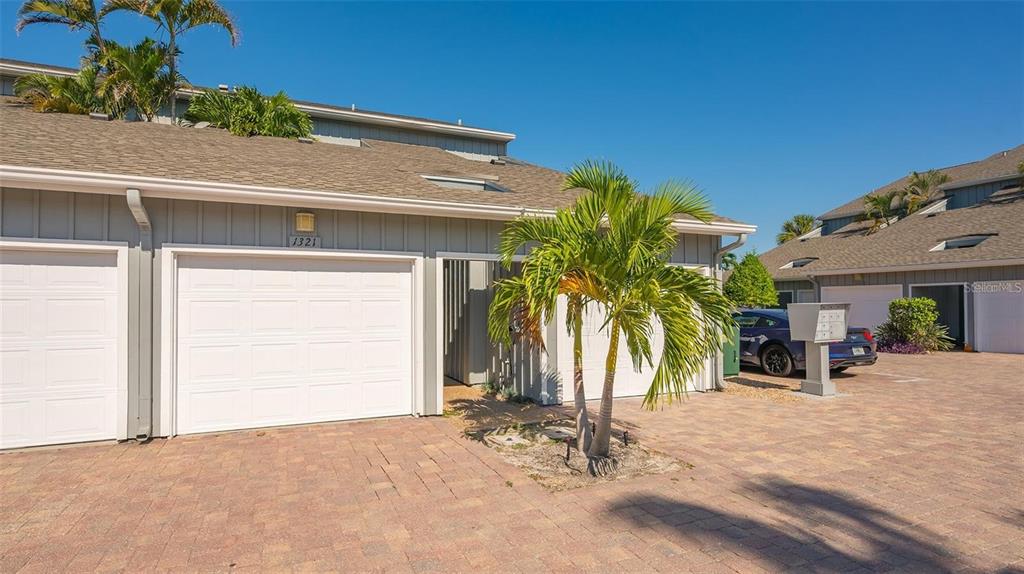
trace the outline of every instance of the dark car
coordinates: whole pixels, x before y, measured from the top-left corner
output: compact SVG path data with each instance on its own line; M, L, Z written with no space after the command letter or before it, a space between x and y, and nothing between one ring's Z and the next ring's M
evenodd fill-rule
M734 318L740 327L739 355L741 364L760 367L767 373L776 376L788 376L795 370L805 370L805 346L803 341L791 341L788 316L784 309L749 309L735 314ZM851 366L873 365L877 361L876 344L869 329L860 327L848 327L846 340L829 344L829 361L831 370L842 371Z

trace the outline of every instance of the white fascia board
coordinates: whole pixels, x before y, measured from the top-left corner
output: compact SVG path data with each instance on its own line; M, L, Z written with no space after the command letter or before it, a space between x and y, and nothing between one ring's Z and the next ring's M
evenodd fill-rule
M0 185L8 187L25 187L44 190L125 195L128 188L139 189L143 197L151 197L312 208L496 220L509 220L522 215L553 216L556 210L400 198L378 197L344 193L160 178L4 165L0 165ZM717 235L727 235L755 232L756 226L724 222L705 223L679 220L673 226L678 232Z
M21 76L36 73L67 77L75 75L78 71L58 67L54 67L43 65L36 65L24 63L6 62L0 62L0 74L4 74L17 76Z
M975 261L945 262L938 263L905 265L896 265L881 267L873 267L823 270L811 272L804 276L775 278L779 281L794 280L802 280L810 277L844 275L900 272L915 271L980 268L1024 265L1024 258L1014 258L997 260Z

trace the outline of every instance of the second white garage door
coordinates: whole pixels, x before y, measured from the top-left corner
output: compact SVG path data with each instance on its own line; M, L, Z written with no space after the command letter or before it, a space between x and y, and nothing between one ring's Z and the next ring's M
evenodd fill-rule
M821 296L822 302L840 302L851 303L850 317L848 321L850 326L865 327L874 330L888 319L888 305L892 300L902 297L902 285L866 285L862 286L821 287Z
M1004 282L984 282L974 283L972 287L975 313L975 329L977 340L976 349L983 352L1024 353L1024 293L1020 289L1020 282L1006 281Z
M181 255L178 261L176 430L178 434L408 414L412 411L412 296L411 263Z

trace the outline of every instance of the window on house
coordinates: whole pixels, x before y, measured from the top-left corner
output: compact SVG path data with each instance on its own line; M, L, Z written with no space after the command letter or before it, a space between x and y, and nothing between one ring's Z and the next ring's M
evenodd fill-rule
M422 175L423 178L441 187L456 189L468 189L482 191L491 191L506 192L510 190L491 180L481 179L444 176Z
M931 251L939 251L961 249L970 248L978 245L986 240L996 234L980 234L976 235L970 235L952 238L943 241L931 249Z

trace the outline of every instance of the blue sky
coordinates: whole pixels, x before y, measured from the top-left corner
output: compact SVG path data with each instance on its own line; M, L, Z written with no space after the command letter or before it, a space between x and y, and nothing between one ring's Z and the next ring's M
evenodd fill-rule
M559 170L587 157L614 160L648 187L666 178L692 179L710 195L719 213L760 226L751 244L762 252L772 247L781 222L797 212L819 214L910 171L970 161L1024 142L1024 3L742 3L372 4L332 2L225 2L243 32L240 47L231 48L224 33L200 29L183 38L182 68L188 79L198 85L252 84L267 92L282 89L295 98L450 120L517 133L511 154ZM5 57L75 66L84 34L37 25L16 36L13 30L18 3L0 2L0 54ZM149 23L129 14L110 18L105 34L120 41L156 34Z

